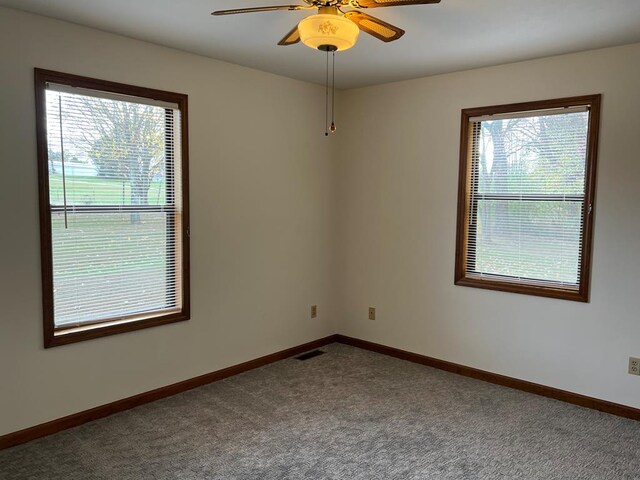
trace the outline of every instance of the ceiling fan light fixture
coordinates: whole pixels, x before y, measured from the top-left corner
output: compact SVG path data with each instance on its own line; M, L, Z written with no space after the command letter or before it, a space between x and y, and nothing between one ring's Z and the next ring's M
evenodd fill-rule
M354 46L357 40L359 32L359 28L354 22L336 14L324 14L320 13L304 18L298 25L298 31L302 42L308 47L325 51L340 51L348 49Z

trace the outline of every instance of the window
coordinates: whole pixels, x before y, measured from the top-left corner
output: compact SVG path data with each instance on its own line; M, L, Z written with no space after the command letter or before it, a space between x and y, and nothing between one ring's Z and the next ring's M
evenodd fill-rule
M462 118L455 284L588 302L599 115L600 95L589 96L462 110Z
M187 96L43 70L35 69L43 290L44 345L48 347L189 319L189 293Z

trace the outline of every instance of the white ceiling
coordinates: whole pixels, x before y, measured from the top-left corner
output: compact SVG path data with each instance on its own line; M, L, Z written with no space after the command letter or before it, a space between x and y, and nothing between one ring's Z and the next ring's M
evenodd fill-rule
M350 88L596 48L640 42L640 0L444 0L439 4L371 9L366 12L405 29L407 33L398 41L386 44L363 33L354 48L336 55L336 85L340 88ZM293 26L312 11L283 11L212 17L209 12L220 9L303 3L298 0L1 0L0 5L36 13L294 78L317 83L324 82L325 55L301 44L285 47L275 45Z

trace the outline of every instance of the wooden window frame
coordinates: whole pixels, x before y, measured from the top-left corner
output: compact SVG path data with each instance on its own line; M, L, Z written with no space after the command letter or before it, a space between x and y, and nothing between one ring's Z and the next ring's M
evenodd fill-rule
M590 95L476 108L463 109L461 116L460 156L459 171L458 202L454 283L457 285L584 302L589 302L593 230L595 211L596 171L600 116L601 94ZM589 110L588 134L585 173L585 185L583 211L584 222L581 241L582 245L582 255L579 267L580 271L579 289L572 291L558 287L531 283L502 281L497 278L487 279L467 276L468 239L469 235L468 224L470 212L473 207L470 203L473 171L472 164L473 132L470 126L470 118L491 115L543 110L578 106L587 106Z
M35 82L37 151L39 188L41 259L44 346L47 348L178 322L190 320L189 204L188 141L188 95L136 86L36 68L34 72ZM182 306L180 311L154 316L153 311L149 315L130 319L112 320L56 331L54 321L53 268L52 237L47 135L46 122L46 89L48 83L53 83L167 102L177 104L181 115L181 179L171 178L171 182L180 181L182 196L182 220L181 224L182 246L182 253L180 261L182 269L181 284Z

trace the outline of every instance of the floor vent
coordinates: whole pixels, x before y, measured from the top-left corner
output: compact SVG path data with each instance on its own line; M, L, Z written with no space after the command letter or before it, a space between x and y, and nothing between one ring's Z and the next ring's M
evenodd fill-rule
M318 350L314 350L303 354L296 357L295 358L302 361L307 360L320 355L324 354L325 352Z

